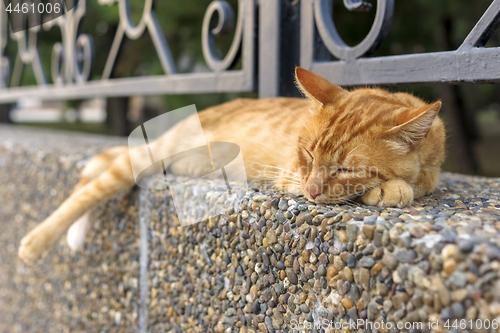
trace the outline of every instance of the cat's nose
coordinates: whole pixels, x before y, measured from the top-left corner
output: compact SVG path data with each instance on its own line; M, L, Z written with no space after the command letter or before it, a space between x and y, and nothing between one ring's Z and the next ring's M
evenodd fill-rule
M312 198L314 199L322 193L318 186L316 185L308 185L307 187L307 191Z

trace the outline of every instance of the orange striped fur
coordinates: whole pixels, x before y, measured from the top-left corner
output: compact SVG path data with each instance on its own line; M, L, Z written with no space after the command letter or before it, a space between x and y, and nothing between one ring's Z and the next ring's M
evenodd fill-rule
M347 91L304 69L296 68L297 84L308 99L286 98L275 98L258 100L238 99L206 110L198 114L208 142L233 142L241 148L248 178L271 180L286 191L304 195L311 201L319 203L338 203L359 200L368 205L391 206L408 206L415 199L431 192L437 185L440 168L444 158L445 129L437 115L441 102L428 104L410 94L389 92L379 89L359 89ZM86 213L98 203L120 192L130 189L135 184L129 158L142 158L140 150L117 147L96 156L88 163L74 192L54 213L22 239L18 255L28 263L34 262L55 243L69 228L68 243L74 250L81 247L90 223ZM175 126L152 144L153 149L158 149L167 153L172 149L173 138L183 137L179 144L188 142L195 118L188 118ZM169 166L174 173L201 176L211 171L211 166L202 164L194 157L178 159ZM224 154L213 150L212 154Z

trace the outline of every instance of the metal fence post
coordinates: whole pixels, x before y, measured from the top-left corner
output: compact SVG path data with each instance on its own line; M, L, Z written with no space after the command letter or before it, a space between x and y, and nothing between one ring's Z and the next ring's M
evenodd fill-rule
M127 117L129 106L129 97L114 97L107 99L106 109L107 113L107 122L110 127L110 132L115 135L126 136L130 134L131 127Z
M474 174L478 172L478 163L474 148L474 142L477 138L477 134L474 130L477 128L473 118L468 116L463 102L460 97L460 93L457 85L444 85L441 90L444 113L448 116L449 123L447 124L449 135L447 142L449 149L453 156L455 163L458 168L458 172L465 174Z
M13 104L0 104L0 123L12 123L12 121L10 118L10 114L12 110L13 106Z
M298 1L282 0L267 0L260 2L259 13L259 48L258 71L259 75L258 86L259 97L263 98L279 96L299 97L300 93L294 83L294 76L295 66L299 65L300 35L300 4Z
M280 42L281 0L267 0L260 2L259 6L258 47L258 92L260 98L276 97L279 93L279 80L280 70L279 66L280 54Z
M295 67L299 65L300 61L300 1L281 0L280 34L281 38L279 43L282 56L280 57L279 70L279 96L296 97L301 97L301 95L295 84L294 75L295 71Z

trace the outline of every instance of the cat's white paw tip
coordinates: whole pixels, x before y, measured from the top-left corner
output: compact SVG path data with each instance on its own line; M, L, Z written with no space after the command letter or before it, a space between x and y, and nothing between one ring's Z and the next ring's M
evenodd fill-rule
M80 250L83 246L85 242L86 235L90 227L89 212L73 223L73 225L69 229L67 233L67 243L70 248L74 251Z
M32 239L31 235L26 235L21 241L18 252L18 256L28 265L32 265L36 262L39 257L39 255L35 252L31 250L31 246L30 244Z

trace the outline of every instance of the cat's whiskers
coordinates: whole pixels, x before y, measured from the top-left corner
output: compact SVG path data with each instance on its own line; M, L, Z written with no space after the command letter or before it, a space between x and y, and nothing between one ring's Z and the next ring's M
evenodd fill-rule
M361 146L362 145L357 145L357 146L347 153L346 157L350 156L351 153Z
M288 134L282 134L287 136L298 140L305 144L310 144L310 141L307 141L301 138L299 138L295 136Z
M275 169L292 174L294 174L298 176L300 176L301 175L297 173L290 170L279 167L272 165L265 164L258 162L255 163L258 164L264 167L274 168Z
M350 151L348 152L350 153L347 153L346 157L349 157L352 153L353 152L358 148L362 146L365 146L369 148L368 145L364 144L360 144L358 145ZM363 155L358 155L361 156Z
M289 186L296 187L300 188L301 184L293 182L273 182L274 186L278 187Z
M313 136L313 135L309 129L301 119L294 113L290 109L279 103L275 101L272 101L276 104L282 107L288 111L298 119L303 125L306 130ZM317 132L316 130L316 134L317 136Z
M267 168L271 168L271 169L272 172L272 169L279 170L282 172L286 173L286 174L294 176L298 178L299 179L301 179L301 175L295 172L282 168L276 166L268 165L263 164L259 163L260 165L265 167ZM270 171L270 170L266 170L265 172Z
M381 185L382 184L377 184L375 185L371 185L373 186L366 187L365 191L359 194L360 195L362 195L367 192L374 188L375 188Z
M267 179L264 181L268 182L273 183L276 185L279 181L279 185L290 185L299 186L302 184L299 182L295 181L286 179L282 180L279 180L275 178L276 179Z
M298 179L295 177L288 175L284 175L280 173L274 173L276 174L271 173L267 173L263 175L265 179L284 179L293 181L298 182L300 182L300 179Z
M294 177L298 178L298 175L287 173L282 171L272 170L267 170L263 171L264 174L268 174L268 173L280 175L292 177Z
M255 145L258 145L267 150L275 152L275 148L271 146L267 143L257 142L252 143ZM289 146L281 148L282 149L298 149L298 146L292 146L294 145L290 146Z
M357 202L353 200L347 199L346 201L354 205L359 206L361 205Z
M283 174L282 172L268 171L264 173L264 177L268 177L267 176L270 172L271 176L273 174L275 175L268 178L274 177L273 179L283 178L289 180L290 180L301 183L300 182L300 181L301 180L296 177L291 175Z
M315 133L316 137L319 137L318 127L315 123L314 130L315 128Z
M309 144L312 142L309 140L305 140L301 138L296 138L304 144Z
M348 199L341 199L340 203L345 203L357 206L358 207L362 206L358 203L352 200Z
M371 186L367 187L366 187L365 191L361 193L358 193L357 196L360 196L374 188L375 188L381 185L379 184ZM350 199L344 198L346 199L341 199L345 202L350 204L355 205L359 207L362 206L359 203L354 201Z
M266 179L266 181L270 181L276 184L278 183L283 184L289 183L290 184L301 185L301 183L299 182L287 179L280 179L280 180L273 178L275 179Z
M296 146L290 146L286 147L281 148L283 149L298 149L298 147Z
M288 182L280 182L279 185L289 185L300 186L301 184L299 183L287 181Z

